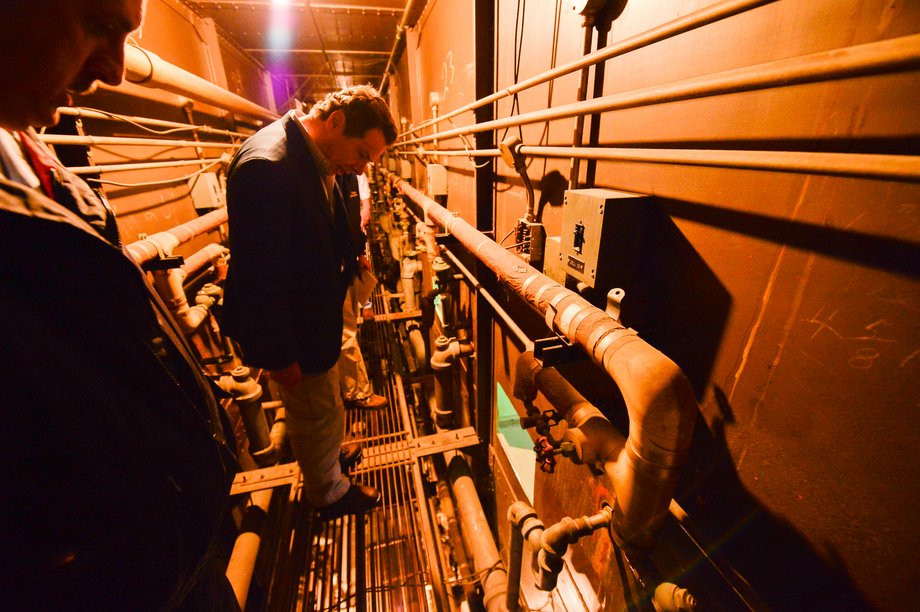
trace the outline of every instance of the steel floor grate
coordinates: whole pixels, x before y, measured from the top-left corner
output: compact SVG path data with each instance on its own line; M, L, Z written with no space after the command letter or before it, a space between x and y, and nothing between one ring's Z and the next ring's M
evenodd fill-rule
M349 610L396 611L436 610L431 585L440 575L438 568L434 568L434 579L429 564L431 544L427 541L431 530L426 499L418 499L422 486L418 464L408 448L415 431L402 393L400 376L392 371L389 356L393 332L389 324L362 324L359 338L368 372L375 390L389 399L389 406L379 410L347 409L345 416L346 439L363 443L363 457L351 472L351 478L381 490L384 504L363 516L351 516L324 523L304 503L302 519L308 525L304 531L291 530L292 571L299 577L296 599L290 609L305 612ZM377 296L378 313L387 308Z

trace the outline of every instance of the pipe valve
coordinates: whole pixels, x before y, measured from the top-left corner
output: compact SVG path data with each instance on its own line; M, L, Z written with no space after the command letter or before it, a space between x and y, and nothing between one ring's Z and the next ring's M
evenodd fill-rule
M562 442L558 448L553 446L548 436L539 436L535 441L534 450L536 454L536 460L540 465L540 470L545 473L554 473L557 462L555 456L559 454L570 456L575 450L574 444L570 442Z

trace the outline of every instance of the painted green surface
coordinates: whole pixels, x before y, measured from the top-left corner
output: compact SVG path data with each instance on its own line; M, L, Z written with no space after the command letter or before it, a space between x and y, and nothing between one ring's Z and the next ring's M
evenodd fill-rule
M500 444L513 468L516 477L527 495L529 501L533 504L535 470L536 466L532 440L527 432L520 427L519 417L510 399L500 383L496 383L496 391L498 439Z

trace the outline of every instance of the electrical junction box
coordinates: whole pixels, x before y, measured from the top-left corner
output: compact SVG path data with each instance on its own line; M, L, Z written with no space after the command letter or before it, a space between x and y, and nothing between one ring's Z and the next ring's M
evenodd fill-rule
M645 223L646 212L653 200L652 196L602 189L566 190L563 207L562 230L560 238L560 264L565 273L577 281L597 290L598 296L605 296L610 289L618 287L628 290L634 274Z
M199 174L189 179L189 185L191 192L191 199L196 210L211 210L223 207L225 204L225 188L217 173L211 172Z
M446 167L439 164L426 164L427 177L428 197L433 198L447 195L448 179Z
M408 159L404 159L399 160L400 168L400 178L411 181L412 177L412 164Z
M561 245L561 236L551 236L546 239L544 250L544 265L543 274L553 280L563 285L565 284L566 273L562 264Z

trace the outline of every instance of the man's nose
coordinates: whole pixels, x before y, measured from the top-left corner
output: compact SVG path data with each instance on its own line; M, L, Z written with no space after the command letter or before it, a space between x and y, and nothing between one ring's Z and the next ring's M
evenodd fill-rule
M124 75L125 65L124 39L117 42L113 41L97 49L90 60L89 67L90 72L100 81L111 86L116 86L121 83Z

